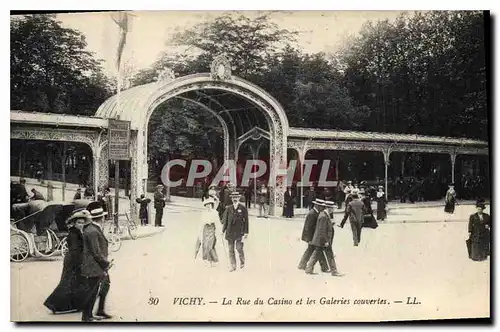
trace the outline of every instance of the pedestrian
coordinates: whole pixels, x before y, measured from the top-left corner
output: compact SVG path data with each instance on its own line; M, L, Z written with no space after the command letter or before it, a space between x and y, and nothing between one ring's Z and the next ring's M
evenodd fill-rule
M352 194L352 200L345 209L349 217L349 221L351 226L351 229L353 234L353 238L354 246L358 246L360 241L362 224L364 215L363 210L364 205L360 200L358 194ZM346 221L345 219L341 222L340 227L343 228Z
M147 198L146 198L144 194L141 194L140 198L137 198L136 201L140 206L139 211L139 217L141 221L141 225L146 227L149 223L149 215L148 206L151 202L151 199Z
M334 235L334 224L332 218L333 212L335 205L335 201L325 201L325 210L319 213L318 219L312 240L311 245L315 247L312 255L307 264L305 271L308 274L313 274L315 264L323 254L325 255L330 266L330 269L332 276L341 276L337 269L337 268L333 251L332 246Z
M477 212L471 215L469 219L468 229L469 237L467 241L467 245L470 258L475 261L485 261L490 254L490 237L491 219L488 214L484 213L485 203L483 199L479 199L476 203Z
M106 212L101 208L90 210L90 216L86 220L83 229L83 250L82 275L86 278L89 291L87 295L88 299L85 301L82 314L82 321L89 322L96 320L93 314L94 304L99 296L98 309L96 313L97 319L108 319L113 317L105 313L105 301L110 288L110 280L108 271L111 264L108 260L108 242L102 230L102 225Z
M211 198L214 202L214 209L217 211L220 204L220 202L219 198L217 194L216 187L213 185L211 185L208 190L206 194L206 198L205 196L202 201L203 202L207 199Z
M387 214L386 207L387 201L386 196L383 190L383 186L378 186L378 192L376 193L377 207L377 220L383 221L387 218Z
M245 206L247 209L251 208L252 189L249 185L245 190Z
M240 268L243 269L245 265L244 245L243 241L247 239L249 230L248 211L239 201L240 199L240 194L236 191L230 194L230 197L233 203L225 209L222 220L223 227L221 232L225 234L225 238L228 243L229 258L231 264L230 273L236 269L235 246L238 252L240 260Z
M307 206L309 210L313 208L315 206L314 202L316 199L316 191L314 185L311 185L308 192L306 196L307 198Z
M284 195L284 199L283 216L286 218L292 218L294 215L294 195L291 190L291 187L287 187L287 189Z
M336 197L337 207L339 210L342 209L342 204L345 198L344 183L343 185L342 181L338 181L336 189Z
M268 218L268 213L269 193L268 188L266 188L264 184L261 184L261 188L260 188L258 193L259 205L259 214L258 218Z
M220 197L219 214L222 221L222 216L227 206L230 206L232 203L231 196L230 198L231 194L235 189L233 187L232 183L227 183L225 187L223 189L220 194Z
M162 224L163 213L165 205L166 198L164 194L163 193L163 185L157 185L155 194L154 195L154 207L156 212L155 217L155 227L164 227Z
M90 212L86 210L74 212L66 222L68 229L68 233L66 240L68 250L64 258L62 273L60 282L43 304L54 313L73 311L78 311L82 309L87 292L85 279L82 275L83 247L83 239L82 230L86 221L90 216Z
M202 250L202 256L203 260L213 266L213 264L218 262L218 256L216 250L216 225L220 220L217 212L215 209L215 200L212 198L207 198L203 203L205 210L203 210L201 217L200 233L197 240L196 245L196 249L195 258L201 246Z
M447 192L446 191L445 202L445 206L444 211L448 213L453 214L455 209L456 199L456 193L454 189L454 183L451 183Z
M362 227L366 227L374 229L378 227L378 223L377 223L373 214L373 210L371 204L371 198L368 192L366 192L364 188L361 191L360 196L361 194L361 200L363 204L363 214Z
M78 188L77 188L76 192L73 198L73 200L78 200L82 199L82 194L81 190L82 191L80 187Z
M319 214L325 209L325 201L320 199L316 199L312 202L313 208L309 210L308 214L307 214L303 228L301 240L307 243L307 248L304 253L299 263L298 268L305 271L307 263L311 257L316 247L311 244L314 234ZM325 254L321 254L318 258L322 272L329 272L329 267L324 255Z
M94 191L92 187L93 186L87 186L85 189L84 193L83 195L85 199L92 199L94 196Z

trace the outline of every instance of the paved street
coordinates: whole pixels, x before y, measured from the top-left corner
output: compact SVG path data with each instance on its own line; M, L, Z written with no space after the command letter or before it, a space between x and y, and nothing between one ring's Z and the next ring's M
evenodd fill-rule
M113 321L235 321L314 320L318 321L412 319L423 318L485 317L489 315L489 261L475 262L468 259L465 244L468 226L466 222L400 223L382 224L377 230L363 229L362 242L359 247L353 247L349 225L342 229L336 228L334 247L338 268L345 276L336 279L328 274L306 275L295 267L306 245L300 239L303 222L298 220L250 218L250 234L245 246L247 267L229 274L227 260L221 241L217 244L220 263L214 268L205 267L200 259L194 260L194 246L198 232L199 212L190 208L171 207L166 210L164 222L167 226L163 233L147 238L124 242L120 251L112 254L115 264L111 272L111 289L108 299L108 310L114 317ZM59 281L62 265L61 257L50 260L34 260L21 263L11 263L11 320L32 321L79 321L80 314L52 315L42 304ZM187 306L173 305L176 297L203 297L202 306ZM350 304L319 305L321 296L338 299L350 299ZM294 301L292 305L268 305L269 297ZM360 305L354 299L368 300L387 299L387 304ZM443 213L441 208L423 209L430 220ZM235 305L238 297L251 300L251 305ZM468 215L474 211L474 206L463 206L461 213ZM422 304L407 305L407 296ZM257 297L265 301L262 306L252 304ZM149 298L158 298L157 306L148 304ZM232 300L232 305L221 305L224 298ZM315 304L306 305L307 298L316 300ZM295 304L302 297L302 305Z

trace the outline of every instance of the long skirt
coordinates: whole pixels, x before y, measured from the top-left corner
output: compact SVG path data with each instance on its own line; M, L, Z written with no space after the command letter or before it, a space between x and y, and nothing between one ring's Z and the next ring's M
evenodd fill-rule
M470 258L475 261L481 261L486 260L490 253L490 232L486 230L476 232L472 233L470 237Z
M211 262L218 262L218 257L215 246L216 246L215 224L206 224L203 229L202 250L202 256L203 260Z
M370 228L374 229L378 227L378 224L373 215L374 214L366 214L368 215L364 215L363 220L362 227L365 228Z
M85 279L78 271L72 270L67 270L63 267L63 274L60 282L43 304L54 313L72 311L79 311L85 303L86 294L88 293L88 286Z
M382 202L377 202L377 220L385 220L387 217L387 213L385 207L386 209L386 204Z
M455 201L449 201L451 202L446 202L445 206L444 211L451 214L454 213L455 207Z

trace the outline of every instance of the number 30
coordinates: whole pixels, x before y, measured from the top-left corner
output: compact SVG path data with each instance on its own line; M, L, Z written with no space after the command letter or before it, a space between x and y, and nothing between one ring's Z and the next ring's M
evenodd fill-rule
M158 305L159 302L159 298L157 297L150 297L148 301L148 304L151 305Z

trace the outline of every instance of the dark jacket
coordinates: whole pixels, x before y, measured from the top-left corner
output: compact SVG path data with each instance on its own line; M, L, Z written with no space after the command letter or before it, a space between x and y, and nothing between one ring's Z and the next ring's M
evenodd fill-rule
M151 199L147 198L137 198L136 201L140 206L139 213L139 217L142 219L147 219L148 217L148 206L151 201Z
M165 202L163 193L156 191L154 195L154 208L157 209L163 209L165 206Z
M86 277L102 277L109 266L108 255L108 242L100 227L92 223L90 223L84 227L83 234L83 252L82 275Z
M306 217L304 225L301 240L307 243L308 243L312 241L316 227L319 212L317 211L313 208L308 213Z
M470 215L468 227L468 231L472 236L483 235L487 233L489 233L489 231L486 227L486 226L490 227L491 225L490 216L485 213L481 214L483 215L483 220L481 221L478 213L473 213L475 214Z
M350 222L355 222L362 223L364 215L364 204L359 199L355 199L348 204L347 209L347 214L348 212Z
M244 234L248 234L249 229L248 216L248 211L244 205L239 203L236 210L232 204L226 207L222 217L222 223L223 225L222 232L226 232L225 238L228 240L235 240L241 238Z
M327 243L330 245L332 244L334 233L333 223L330 217L326 212L327 211L323 211L319 214L311 244L317 247L325 247Z

